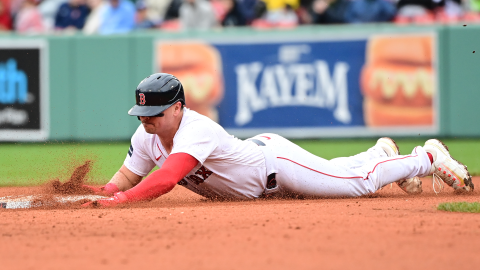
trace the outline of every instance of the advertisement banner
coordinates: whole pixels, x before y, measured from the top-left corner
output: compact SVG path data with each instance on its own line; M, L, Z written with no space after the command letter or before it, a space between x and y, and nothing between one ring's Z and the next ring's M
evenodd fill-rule
M232 134L241 137L248 137L265 132L273 132L290 138L343 137L382 135L404 135L433 134L438 132L437 122L435 37L433 33L404 35L374 35L351 39L307 39L299 41L284 40L266 41L252 40L198 42L193 41L175 42L158 41L156 48L156 72L172 73L180 79L185 86L187 106L214 119Z
M4 41L0 45L0 141L40 141L48 139L48 100L46 54L47 46L43 40L10 40Z

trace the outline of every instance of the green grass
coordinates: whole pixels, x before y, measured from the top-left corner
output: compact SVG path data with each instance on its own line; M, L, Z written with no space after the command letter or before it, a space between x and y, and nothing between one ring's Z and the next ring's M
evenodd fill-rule
M452 203L442 203L438 205L437 209L442 211L457 212L479 213L480 213L480 203L476 202L471 203L465 202L454 202Z
M57 178L64 180L68 179L74 168L89 158L94 161L93 168L89 176L89 181L100 184L106 183L121 166L126 156L130 142L107 142L104 143L0 143L0 186L13 186L40 185L49 180ZM344 156L350 156L366 150L375 144L375 139L324 139L320 140L295 140L294 142L312 153L327 159ZM444 142L448 145L453 156L468 166L471 173L480 176L480 139L467 139L463 140L447 139ZM415 146L424 144L424 139L396 139L402 154L409 154Z
M0 186L14 186L39 185L44 183L49 180L57 178L63 181L68 179L75 167L82 164L85 160L89 159L94 161L92 170L88 176L90 181L96 183L106 183L111 177L122 165L127 153L130 143L124 142L122 143L54 143L36 144L28 143L6 144L0 144Z

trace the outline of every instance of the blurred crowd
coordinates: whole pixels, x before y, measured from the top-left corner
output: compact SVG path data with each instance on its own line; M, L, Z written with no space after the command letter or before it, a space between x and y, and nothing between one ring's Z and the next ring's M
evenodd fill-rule
M175 31L185 29L206 29L237 26L249 26L259 28L290 28L305 24L350 24L384 22L391 22L399 24L422 24L468 22L480 22L480 0L0 0L0 31L13 31L21 33L60 33L81 31L86 34L107 34L128 32L137 29L159 29L167 31Z

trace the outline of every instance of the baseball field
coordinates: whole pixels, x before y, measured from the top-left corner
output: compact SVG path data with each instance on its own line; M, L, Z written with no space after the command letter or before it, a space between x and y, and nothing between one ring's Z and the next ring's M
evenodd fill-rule
M438 195L432 190L432 178L423 178L423 194L408 195L395 185L385 187L374 195L356 198L302 200L284 199L261 199L253 201L213 201L207 200L179 186L168 194L150 202L110 209L84 209L77 206L63 207L46 207L34 209L0 209L0 269L410 269L476 269L480 263L477 251L480 247L480 214L442 211L437 209L439 204L447 202L479 202L478 190L470 194L456 194L448 186ZM77 166L88 160L93 160L93 166L85 181L98 185L106 183L121 165L129 148L129 142L79 143L56 143L39 144L23 143L0 144L1 181L0 197L18 195L32 195L44 192L46 183L54 179L67 180ZM365 150L375 143L374 139L294 141L313 153L328 159L340 156L349 156ZM480 139L445 139L452 156L466 164L474 177L473 183L480 188ZM408 154L415 145L423 145L424 139L396 139L402 154Z

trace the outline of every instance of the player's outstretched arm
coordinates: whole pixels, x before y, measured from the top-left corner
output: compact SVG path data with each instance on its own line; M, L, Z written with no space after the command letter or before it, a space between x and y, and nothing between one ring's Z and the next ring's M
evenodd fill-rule
M115 174L109 182L109 184L114 184L118 187L119 191L124 191L128 190L137 185L141 181L143 177L138 175L137 175L131 171L124 165L122 165L122 166Z
M125 192L118 192L111 198L86 204L83 206L88 206L92 205L97 206L105 206L103 207L114 206L123 203L127 203L151 200L156 198L172 190L177 183L187 175L199 162L191 155L184 153L177 153L169 156L160 169L147 176L142 182Z
M115 174L112 178L105 186L99 187L91 186L87 185L83 185L84 188L89 189L93 193L98 195L111 196L115 193L122 191L128 190L136 185L141 181L143 177L139 176L132 172L124 165L115 173Z

